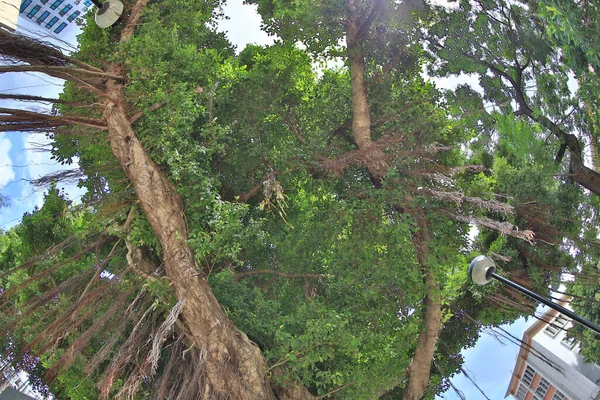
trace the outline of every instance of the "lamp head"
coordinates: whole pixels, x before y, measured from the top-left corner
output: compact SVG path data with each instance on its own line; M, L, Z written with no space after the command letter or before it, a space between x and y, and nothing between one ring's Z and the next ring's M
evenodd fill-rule
M123 11L124 7L122 2L118 0L107 0L96 10L95 17L95 21L97 25L101 28L107 28L113 25L120 17Z
M496 267L493 261L484 255L480 255L473 259L469 266L468 273L471 280L477 284L482 285L489 283L493 279L492 274L496 272Z

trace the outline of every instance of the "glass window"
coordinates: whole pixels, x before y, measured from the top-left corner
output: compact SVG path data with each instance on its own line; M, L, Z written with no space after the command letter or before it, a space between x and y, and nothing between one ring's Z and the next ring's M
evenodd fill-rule
M522 378L522 382L526 384L528 387L531 386L532 381L535 374L535 371L529 366L527 366L523 376Z
M538 396L542 399L543 399L547 392L550 386L550 384L546 379L542 377L537 387L535 392L536 396Z
M561 314L560 314L550 323L549 323L545 329L545 332L551 336L554 337L562 330L563 330L565 326L569 321L569 319L565 317Z
M63 2L65 0L55 0L50 7L53 10L57 9Z
M41 6L39 5L35 5L27 15L28 18L33 18L37 12L41 9Z
M38 18L36 22L39 24L40 24L49 16L50 12L48 11L44 11L42 15Z
M67 4L59 13L60 16L63 16L73 8L74 7L70 4Z
M87 7L91 6L92 2L91 0L85 0L84 3L85 6Z
M48 0L41 0L40 2L43 4L47 4L48 2Z
M524 399L528 392L527 388L522 384L519 387L515 397L518 399L516 400L524 400Z
M565 400L565 395L561 392L558 390L557 389L551 400Z
M32 3L32 0L26 0L21 4L20 11L22 14L28 6Z
M58 26L59 27L55 29L54 32L58 34L58 33L62 32L67 25L67 23L63 22Z
M567 335L566 335L562 338L561 343L562 344L568 348L571 349L576 345L576 339Z
M59 18L55 16L46 24L46 28L52 28L56 23L59 19Z
M68 22L71 22L80 15L80 12L78 11L76 11L68 17Z

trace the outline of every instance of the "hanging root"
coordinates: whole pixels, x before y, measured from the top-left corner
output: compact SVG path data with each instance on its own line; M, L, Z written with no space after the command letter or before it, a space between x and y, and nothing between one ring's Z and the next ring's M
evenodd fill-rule
M168 316L159 328L154 336L152 344L152 348L148 356L147 361L151 366L151 370L150 375L153 376L156 372L160 355L160 352L162 345L166 339L167 335L171 330L180 313L185 302L185 299L180 299L170 311Z

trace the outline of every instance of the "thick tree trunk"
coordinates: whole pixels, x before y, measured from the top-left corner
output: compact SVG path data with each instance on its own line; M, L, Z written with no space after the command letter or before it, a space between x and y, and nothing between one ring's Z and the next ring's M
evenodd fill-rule
M275 395L268 379L267 363L260 350L246 335L235 327L225 314L196 263L193 253L187 242L188 234L181 198L177 195L173 186L151 158L137 138L127 118L124 85L120 80L108 80L107 85L104 118L108 128L108 135L112 151L126 174L135 191L149 221L162 246L165 269L178 301L184 300L181 316L186 327L189 342L201 352L203 359L201 389L205 399L274 399ZM121 34L121 43L131 39L147 0L138 0ZM124 75L119 65L113 64L107 72L118 76ZM303 388L306 394L305 398L309 398L308 392Z
M432 274L427 261L427 246L429 241L425 219L421 212L417 211L415 216L418 224L418 231L413 233L412 240L416 253L417 259L423 273L426 292L423 304L422 326L417 341L417 348L408 370L408 384L404 392L403 400L420 400L426 392L430 376L430 370L441 326L441 293L439 284Z
M360 150L366 150L372 147L370 111L367 94L367 89L365 81L365 63L362 51L362 40L361 36L365 29L361 24L361 17L356 0L347 0L348 7L350 11L347 23L346 30L347 53L350 65L350 69L352 92L352 104L353 110L352 131L353 139ZM383 177L387 169L384 154L380 149L373 148L367 157L369 158L368 168L370 173L377 180Z
M123 85L111 80L107 85L108 102L105 107L104 117L107 124L111 148L134 188L147 217L161 243L166 271L177 298L186 300L181 315L188 329L189 339L204 355L204 393L206 398L257 399L273 399L274 395L268 382L266 361L257 346L252 343L244 333L235 328L223 311L197 266L192 252L187 243L188 236L182 204L172 185L151 159L137 138L126 116ZM111 73L119 74L118 67L113 67Z

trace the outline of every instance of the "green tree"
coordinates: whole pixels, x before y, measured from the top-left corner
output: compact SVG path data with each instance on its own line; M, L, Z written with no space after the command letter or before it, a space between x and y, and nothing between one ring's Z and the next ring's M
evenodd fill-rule
M507 136L515 120L506 117L499 153L492 155L466 121L451 121L441 94L421 76L421 64L427 61L418 40L420 29L409 15L421 5L392 2L258 2L268 28L278 32L284 41L268 48L250 46L235 58L227 42L210 28L218 6L168 2L128 4L127 21L104 32L90 25L84 30L79 51L70 58L44 45L3 33L2 54L24 63L8 66L4 71L35 70L70 80L52 115L20 110L3 110L2 129L53 130L54 157L67 164L78 156L88 192L86 208L58 212L58 194L49 195L43 208L6 235L11 250L3 260L3 314L16 354L40 356L40 371L33 374L48 383L57 396L79 398L132 396L164 398L176 393L182 397L283 398L375 398L392 390L406 398L434 397L440 379L437 370L452 372L461 361L451 359L462 345L472 344L479 325L454 342L448 339L466 311L492 325L515 318L515 310L489 311L497 304L506 305L508 295L492 297L492 287L471 294L486 305L478 315L470 309L464 266L468 261L469 223L484 230L478 249L502 253L519 248L537 255L547 250L519 244L534 241L532 230L516 228L528 223L521 206L536 196L527 184L518 187L519 201L499 196L549 157L540 150L525 169L517 168L529 156L514 143L539 140L529 126L519 127L525 136ZM315 73L310 57L341 56L346 66ZM37 246L34 228L39 222L45 246ZM439 333L451 350L436 350ZM541 221L548 221L548 208L539 208ZM469 160L461 148L471 146L474 155ZM303 40L309 51L296 49L296 40ZM61 217L48 222L40 217L51 214ZM22 313L4 312L12 307Z
M476 75L483 90L482 101L490 107L494 107L504 115L512 114L525 118L542 127L554 138L549 145L555 147L556 161L562 163L566 150L569 150L568 176L576 182L596 194L600 193L600 177L595 170L586 166L582 142L582 133L588 132L589 124L582 124L582 119L576 117L585 109L579 104L581 97L573 97L568 86L569 69L561 60L561 54L541 24L535 23L537 16L532 10L520 3L477 1L460 1L460 8L454 11L438 8L427 39L429 48L441 62L431 64L430 72L442 76L464 73ZM528 85L535 85L535 90L527 90ZM469 96L480 96L470 91Z

